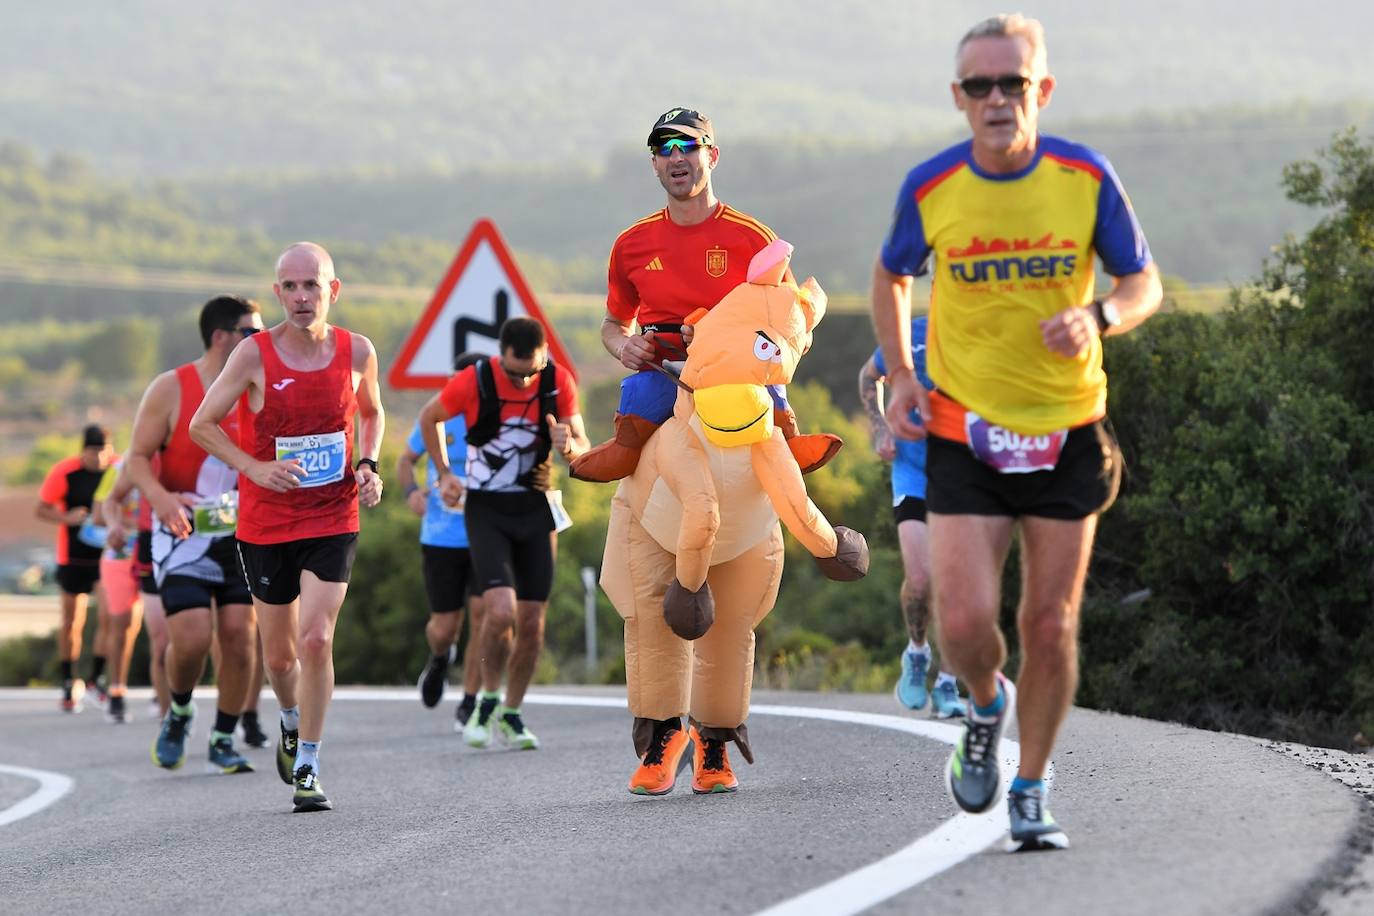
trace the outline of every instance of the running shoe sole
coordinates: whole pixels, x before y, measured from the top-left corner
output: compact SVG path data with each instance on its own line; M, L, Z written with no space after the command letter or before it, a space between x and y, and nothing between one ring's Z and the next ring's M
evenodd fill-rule
M998 787L987 804L983 807L975 810L966 808L962 805L954 794L952 786L955 753L951 753L946 763L944 785L947 794L956 807L973 814L980 814L996 806L1005 794L1005 788L1002 784L1000 749L1001 742L1016 719L1016 688L1011 679L999 674L999 679L1004 685L1006 704L1006 717L1002 724L997 743L989 752L997 762L999 777ZM968 701L972 706L972 697Z
M1005 851L1009 853L1043 851L1068 849L1070 845L1066 834L1062 831L1055 831L1018 840L1009 837L1004 846Z
M293 813L307 813L332 810L332 803L326 798L312 798L299 801L293 801Z

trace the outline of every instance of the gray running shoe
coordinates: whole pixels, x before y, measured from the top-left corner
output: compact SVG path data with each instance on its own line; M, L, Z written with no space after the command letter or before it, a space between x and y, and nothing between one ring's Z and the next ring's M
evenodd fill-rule
M1008 792L1008 804L1010 824L1010 837L1006 846L1007 852L1015 852L1069 848L1069 843L1067 836L1055 821L1047 806L1047 792L1037 788Z
M178 769L184 761L186 740L191 732L194 715L184 717L169 709L152 747L151 757L155 764L166 769Z
M288 730L281 724L279 741L276 751L276 764L279 777L286 785L293 785L293 768L299 740L298 730Z
M295 770L293 777L294 792L293 797L293 813L301 813L332 810L332 805L323 792L317 773L308 765L303 765Z
M233 747L232 738L224 737L212 741L209 745L209 771L213 773L232 774L253 772L253 768L247 759Z
M992 807L998 800L1001 791L998 755L1001 737L1015 716L1016 702L1016 691L1011 681L999 672L998 679L1004 694L1005 704L1002 713L992 722L980 720L972 709L965 721L964 735L950 757L947 767L948 787L952 798L960 808L971 813L981 813Z

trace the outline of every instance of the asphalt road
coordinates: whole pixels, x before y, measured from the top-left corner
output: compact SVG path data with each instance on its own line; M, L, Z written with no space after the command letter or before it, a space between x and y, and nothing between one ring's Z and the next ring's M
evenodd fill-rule
M59 773L74 781L72 790L36 814L0 826L0 910L7 914L70 913L434 912L610 914L656 912L855 912L899 887L936 860L935 874L871 907L875 913L1225 913L1308 912L1351 871L1372 819L1364 799L1315 770L1252 740L1075 709L1059 742L1052 807L1074 843L1070 851L1009 856L987 841L1006 821L957 817L941 783L948 744L896 728L930 729L924 718L901 713L890 697L760 693L750 726L759 764L736 763L743 788L735 795L694 797L685 784L663 799L638 798L624 790L634 763L624 709L530 702L525 719L544 743L540 751L470 750L451 730L452 700L436 711L423 710L411 691L339 697L330 711L321 774L336 811L309 815L290 814L290 789L276 779L270 749L249 752L259 772L227 777L202 772L213 701L203 698L186 767L169 774L148 761L155 725L142 701L131 704L142 717L125 726L108 726L98 714L60 715L52 692L0 692L0 765ZM39 788L34 780L0 770L0 815ZM616 691L561 690L543 698L614 702ZM766 704L823 708L830 719L803 718L808 710L763 714ZM838 880L828 896L799 897ZM894 855L885 866L846 876Z

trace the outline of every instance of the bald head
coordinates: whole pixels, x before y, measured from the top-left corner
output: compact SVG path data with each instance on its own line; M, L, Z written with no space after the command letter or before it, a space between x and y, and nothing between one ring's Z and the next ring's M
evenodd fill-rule
M314 242L302 241L291 245L282 252L276 264L276 271L278 279L282 278L284 270L290 268L310 271L326 282L335 278L333 261L326 249Z

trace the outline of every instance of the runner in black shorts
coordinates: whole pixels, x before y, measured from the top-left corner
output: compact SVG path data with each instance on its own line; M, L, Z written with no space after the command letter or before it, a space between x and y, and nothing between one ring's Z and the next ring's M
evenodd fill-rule
M81 454L60 461L52 468L41 486L36 514L39 518L57 525L57 580L61 593L61 623L58 630L58 654L62 686L61 709L68 712L78 712L85 685L75 676L74 667L80 653L88 599L98 580L101 545L88 543L82 536L83 525L92 511L93 499L104 473L115 457L108 432L100 426L89 426L84 429Z
M509 744L524 749L538 748L538 739L525 727L520 708L542 646L545 608L551 584L556 529L568 525L557 491L550 491L553 450L569 461L589 448L578 407L575 381L565 369L549 362L545 330L537 321L524 317L506 320L500 331L500 355L459 371L421 411L419 422L426 450L435 464L441 497L453 507L466 495L465 517L476 578L474 591L482 593L485 617L481 633L483 652L483 688L476 711L463 730L466 743L480 747L490 744L493 725ZM438 436L438 425L460 413L467 424L467 481L455 476ZM509 660L505 703L500 708L500 685ZM513 649L510 634L512 625L516 633Z

